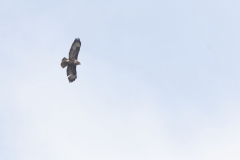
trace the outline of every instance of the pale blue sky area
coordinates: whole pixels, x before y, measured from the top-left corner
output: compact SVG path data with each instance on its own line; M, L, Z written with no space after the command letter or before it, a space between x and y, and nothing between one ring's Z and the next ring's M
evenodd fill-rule
M28 0L20 1L13 0L0 2L0 40L1 64L0 138L0 160L7 160L147 160L240 160L240 120L239 116L240 112L240 44L240 1L212 0L180 0L116 1L104 0L100 1L88 0L77 1L71 0L63 2L59 1L32 1ZM77 67L78 79L69 85L65 70L60 67L61 59L67 56L72 43L78 36L83 43L78 57L82 65Z

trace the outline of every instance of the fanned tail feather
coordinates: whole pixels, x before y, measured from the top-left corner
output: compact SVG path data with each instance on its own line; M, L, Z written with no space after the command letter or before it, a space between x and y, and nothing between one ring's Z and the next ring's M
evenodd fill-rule
M63 61L68 60L68 59L64 57L62 60Z
M66 62L68 59L64 57L62 60L61 65L62 68L65 68L68 64L68 62Z

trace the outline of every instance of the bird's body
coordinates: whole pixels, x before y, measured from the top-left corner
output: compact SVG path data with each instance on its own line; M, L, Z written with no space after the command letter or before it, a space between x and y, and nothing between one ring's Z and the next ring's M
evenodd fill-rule
M71 65L78 65L81 63L79 61L75 59L69 60L64 57L62 60L62 63L60 64L66 63L64 64ZM63 66L62 66L63 68L65 67Z
M65 68L67 65L67 74L69 81L69 83L74 81L77 77L76 67L77 65L81 65L81 63L77 60L79 51L80 51L81 43L80 39L78 38L76 38L73 43L69 52L69 59L68 59L64 57L62 60L61 64L62 68Z

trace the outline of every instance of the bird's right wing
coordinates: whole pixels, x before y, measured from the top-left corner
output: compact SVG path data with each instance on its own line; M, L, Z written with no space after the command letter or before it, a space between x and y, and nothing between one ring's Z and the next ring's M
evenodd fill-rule
M72 66L74 65L69 65L67 68L67 74L69 81L70 82L76 81L75 80L77 77L76 65Z

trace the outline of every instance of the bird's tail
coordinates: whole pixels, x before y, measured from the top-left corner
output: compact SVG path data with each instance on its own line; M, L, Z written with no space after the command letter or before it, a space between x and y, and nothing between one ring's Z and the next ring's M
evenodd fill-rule
M62 68L65 68L68 64L67 59L68 61L68 59L64 57L62 60L61 65Z

